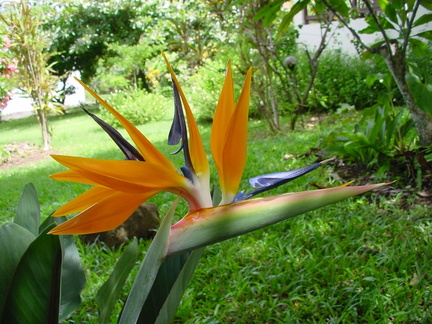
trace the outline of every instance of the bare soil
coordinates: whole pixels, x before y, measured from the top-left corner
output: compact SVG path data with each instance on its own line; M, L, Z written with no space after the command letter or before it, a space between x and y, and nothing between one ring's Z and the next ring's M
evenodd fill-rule
M26 142L18 143L14 142L14 143L4 145L3 149L0 152L0 170L7 169L11 167L19 167L30 164L34 164L36 162L46 158L55 152L52 150L44 151L40 146Z

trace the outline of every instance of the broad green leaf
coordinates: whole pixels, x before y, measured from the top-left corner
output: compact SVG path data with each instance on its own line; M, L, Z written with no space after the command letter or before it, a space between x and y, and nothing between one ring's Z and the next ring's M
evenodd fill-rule
M167 300L173 287L189 258L191 254L188 252L183 254L177 255L166 259L160 267L150 292L142 309L137 323L146 324L155 323L160 314L160 312Z
M429 14L425 14L420 17L414 22L413 27L421 26L422 25L428 23L432 21L432 13L427 13Z
M18 206L16 215L13 222L27 229L36 236L39 234L38 231L40 220L40 208L35 188L33 184L29 183L25 187Z
M310 0L299 0L293 5L291 9L283 18L278 30L277 37L278 38L280 38L288 29L294 18L294 16L300 12L307 7L307 6L310 2Z
M0 276L1 280L0 289L0 319L2 318L4 305L8 294L9 288L14 276L15 271L23 255L31 243L35 238L37 237L26 229L14 223L6 223L0 227Z
M137 239L134 239L123 253L116 264L109 278L102 286L97 293L95 300L99 310L99 323L110 323L110 317L116 302L117 301L125 283L138 257L139 252Z
M159 324L170 323L175 314L179 304L197 265L205 249L206 248L202 248L194 250L190 254L190 255L182 269L169 294L156 320L155 324Z
M375 20L370 16L369 16L365 18L365 22L369 25L367 27L359 31L359 33L364 34L372 34L376 32L379 32L379 27Z
M372 16L369 16L365 18L365 20L368 24L368 26L362 30L359 31L359 33L364 34L371 34L376 32L380 32L380 29L377 23L373 18ZM382 16L378 16L378 19L381 25L384 30L390 29L397 30L394 26L386 17Z
M422 6L429 10L432 10L432 1L430 0L421 0L421 2L420 2Z
M70 235L59 235L62 251L61 285L60 308L60 320L67 318L80 304L81 300L80 294L85 285L86 280L79 253L74 241L74 237ZM62 217L62 222L66 220L66 217ZM59 219L57 216L56 221Z
M286 0L276 0L266 5L258 11L254 18L254 21L257 21L261 19L264 19L264 24L265 26L269 26L276 17L277 13L278 12L279 12L282 5L285 1Z
M138 319L155 280L158 274L160 268L165 259L170 232L170 228L173 216L178 200L176 200L171 207L164 218L151 245L150 246L138 272L123 310L119 322L121 324L125 324L136 323Z
M428 31L421 32L415 35L415 36L420 37L422 37L431 41L432 41L432 31L428 30Z
M392 4L395 9L396 10L400 10L402 9L404 5L404 1L402 0L392 0Z
M406 0L406 5L408 5L407 11L410 12L413 10L414 5L417 0Z
M75 244L74 237L69 235L59 235L62 251L61 287L60 306L60 319L62 320L69 316L79 305L81 301L80 293L84 287L86 281L79 254ZM45 231L48 227L52 227L52 224L58 225L66 221L67 217L48 217L39 227L39 232L41 233Z
M18 323L23 324L46 323L58 323L59 319L60 286L62 255L59 237L54 235L47 235L48 230L52 229L54 225L43 232L31 243L21 259L16 270L8 295L3 314L2 323Z
M349 16L350 8L347 4L346 1L334 0L328 0L329 4L339 13L344 17L348 17Z
M386 0L378 0L378 2L377 0L378 4L382 11L385 11L386 6L390 3Z
M428 45L424 42L418 39L414 38L409 38L409 41L410 47L415 55L422 56L426 55L428 47Z
M432 84L423 83L419 77L413 73L408 73L405 75L405 79L414 97L416 103L420 108L428 113L432 116L432 104L431 100L432 96Z
M374 83L382 78L382 75L378 74L369 74L366 76L366 80L365 82L368 87L371 87Z
M195 211L189 214L171 227L171 232L167 255L176 255L247 233L301 214L380 187L387 184L376 184L363 186L343 187L295 193L252 199Z
M392 22L397 23L398 21L396 11L393 5L389 1L385 0L378 0L378 4L382 10L383 10L386 15Z

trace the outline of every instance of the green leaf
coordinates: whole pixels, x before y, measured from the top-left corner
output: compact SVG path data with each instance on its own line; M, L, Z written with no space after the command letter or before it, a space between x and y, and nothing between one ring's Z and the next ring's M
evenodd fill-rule
M422 6L429 10L432 10L432 1L430 0L421 0L421 2L420 2Z
M366 76L366 80L365 82L368 87L371 87L375 82L380 80L382 77L382 75L380 74L369 74Z
M359 33L364 34L372 34L376 32L380 32L380 29L377 23L372 16L369 16L365 18L365 20L368 24L369 25L365 28L359 31ZM394 26L388 19L383 16L378 16L378 19L381 25L384 30L388 29L392 29L395 30Z
M40 220L40 208L35 188L33 184L29 183L25 187L18 206L16 215L13 222L27 229L36 236L39 234L38 231Z
M426 55L428 47L428 45L424 42L418 39L414 38L409 38L409 43L412 50L415 55L422 56Z
M365 22L369 25L367 27L359 31L359 33L364 34L372 34L376 32L379 32L379 27L375 20L371 17L373 16L369 16L365 18Z
M2 318L4 306L8 294L9 288L14 276L15 271L23 255L31 243L35 238L37 237L26 229L14 223L8 223L0 226L0 276L1 280L0 291L0 319Z
M392 0L392 4L395 9L396 10L400 10L402 9L404 5L404 1L400 0Z
M293 5L291 9L283 18L278 30L277 37L278 38L279 38L286 32L293 20L296 14L297 14L304 9L305 9L310 2L310 0L299 0Z
M62 256L59 236L47 235L48 230L55 226L51 226L34 240L23 255L17 268L12 282L10 288L1 323L8 323L32 324L37 323L58 323L59 319L60 287L60 277Z
M119 322L121 324L125 324L136 323L148 296L162 264L165 261L170 232L170 228L174 212L177 205L178 198L173 204L165 216L149 249L140 267L129 295L122 312ZM149 316L153 316L151 313Z
M196 250L192 251L187 261L184 265L173 286L161 310L155 323L158 324L170 323L175 314L175 313L193 274L198 263L205 249L206 248L201 248Z
M139 255L138 242L135 238L123 253L116 264L109 278L102 286L97 293L95 300L99 310L99 323L110 323L110 316L114 308L116 301L117 301L125 283Z
M432 13L428 13L423 15L414 22L413 27L415 27L428 23L432 21Z
M394 8L390 2L386 7L384 11L387 16L390 20L391 21L397 24L398 22L397 14L395 9Z
M386 0L378 0L378 2L377 0L378 4L382 11L385 11L386 6L390 3Z
M424 38L429 40L432 41L432 31L428 30L428 31L421 32L415 35L415 36Z
M413 10L414 5L416 1L419 1L417 0L406 0L406 5L408 5L407 11L410 12Z
M78 250L75 244L74 236L69 235L59 235L62 252L61 284L60 309L60 320L67 318L79 305L81 302L80 294L85 285L86 280L84 271L81 262ZM52 228L52 224L56 225L56 226L66 221L67 217L48 217L39 227L39 232L41 233L47 230L47 228Z
M75 244L73 235L59 235L62 251L61 285L60 308L60 319L62 320L66 318L80 305L81 301L80 294L85 285L86 280L84 271L81 262L78 250ZM62 222L67 219L64 217L60 217Z
M137 323L146 324L155 323L160 314L160 312L167 300L182 270L190 257L191 253L186 253L168 258L162 263L147 299L141 311L141 313Z
M419 77L413 73L408 73L405 75L405 79L414 97L416 103L420 108L428 113L432 116L432 106L431 102L432 94L432 84L423 83Z
M282 5L285 1L286 0L277 0L275 1L270 3L266 5L258 11L254 18L254 22L264 18L264 24L265 26L269 26L277 16L277 12L279 12Z
M349 16L350 8L346 3L345 1L335 0L328 0L329 4L339 13L344 17L348 17Z

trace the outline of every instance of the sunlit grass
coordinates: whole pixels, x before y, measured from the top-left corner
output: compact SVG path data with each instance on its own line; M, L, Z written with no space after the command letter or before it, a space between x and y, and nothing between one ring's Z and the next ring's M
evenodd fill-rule
M432 226L429 209L412 204L408 209L400 209L397 196L379 197L372 193L323 208L267 228L208 247L187 290L175 319L176 323L426 323L432 322L432 302L430 293L432 266ZM324 122L314 127L301 128L297 131L268 136L264 122L251 121L248 161L241 189L248 190L247 178L263 173L295 169L314 162L316 158L312 155L299 156L319 145L321 137L332 129L333 123ZM31 165L0 170L1 198L1 223L11 220L25 183L33 182L39 195L43 218L86 189L83 185L52 181L47 176L64 168L48 158ZM52 120L53 138L53 149L57 154L120 159L122 155L106 134L88 117L78 111ZM121 252L98 245L83 245L77 241L88 283L83 292L83 303L68 321L76 323L97 323L97 308L93 299L98 289L107 278ZM25 141L40 144L39 131L35 121L19 120L0 124L0 144ZM332 166L325 166L274 191L274 193L312 189L312 183L335 186L340 184L331 174ZM160 121L139 127L157 147L167 155L176 149L166 146L166 138L170 125L169 121ZM168 209L173 198L172 194L162 194L152 199L159 207L162 214ZM202 125L204 143L208 143L210 131L208 126ZM149 242L144 241L140 243L141 260ZM182 156L170 156L177 166L182 164ZM119 312L127 294L126 290L116 307ZM184 213L186 206L181 204L177 217Z

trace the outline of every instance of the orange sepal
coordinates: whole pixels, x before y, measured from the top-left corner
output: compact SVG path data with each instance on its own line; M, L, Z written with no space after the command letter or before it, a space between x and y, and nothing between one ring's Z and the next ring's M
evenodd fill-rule
M118 192L113 195L101 201L74 217L56 227L49 232L49 234L63 235L68 234L85 234L96 233L110 230L115 228L122 224L125 220L131 216L138 206L153 195L155 193L149 193L142 195L131 195L126 193Z

